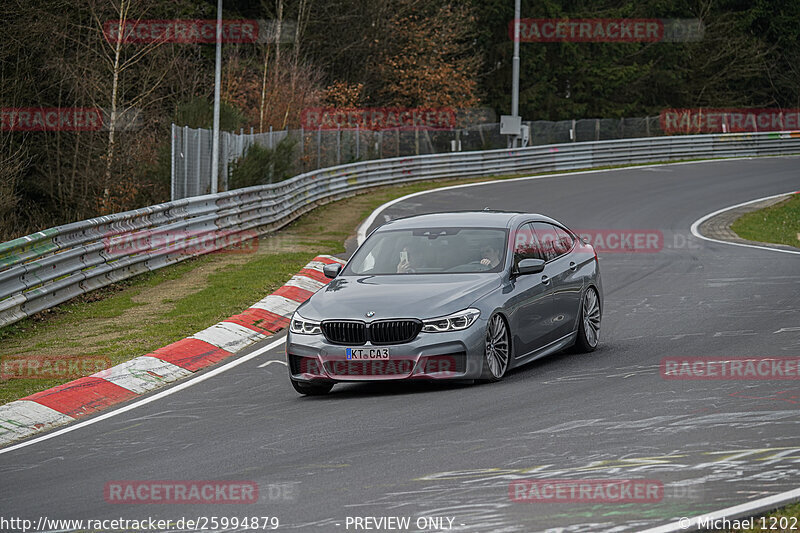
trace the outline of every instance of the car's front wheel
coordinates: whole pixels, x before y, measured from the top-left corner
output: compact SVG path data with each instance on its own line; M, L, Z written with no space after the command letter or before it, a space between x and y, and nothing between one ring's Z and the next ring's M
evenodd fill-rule
M498 381L502 379L509 367L510 355L510 335L505 321L501 315L496 314L491 317L487 326L485 339L484 354L484 381Z
M589 287L586 291L582 300L580 321L575 346L576 351L585 353L594 351L598 344L601 316L601 312L598 294L593 287Z
M319 395L325 395L330 392L334 384L332 383L311 383L299 382L294 380L290 380L292 385L297 392L304 395L314 396Z

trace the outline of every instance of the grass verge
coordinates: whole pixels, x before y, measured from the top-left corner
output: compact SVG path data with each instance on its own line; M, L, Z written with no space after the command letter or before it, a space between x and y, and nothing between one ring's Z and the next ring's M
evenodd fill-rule
M742 238L754 241L788 245L800 248L800 194L795 194L784 201L772 206L743 215L731 224L731 229Z

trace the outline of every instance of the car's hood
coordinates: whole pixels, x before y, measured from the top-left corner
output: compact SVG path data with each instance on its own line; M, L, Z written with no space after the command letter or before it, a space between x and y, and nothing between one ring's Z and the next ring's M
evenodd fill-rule
M466 308L489 291L501 285L501 276L495 273L477 274L429 274L338 277L312 296L299 310L302 316L311 320L339 319L378 320L384 318L416 318L423 319L446 315ZM368 318L365 313L374 312L374 316Z

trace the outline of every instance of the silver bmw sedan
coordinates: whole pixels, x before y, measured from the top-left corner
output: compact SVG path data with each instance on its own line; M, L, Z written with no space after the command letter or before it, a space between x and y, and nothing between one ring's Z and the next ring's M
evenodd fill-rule
M324 274L333 280L298 307L292 318L285 348L291 383L299 393L309 395L327 394L337 382L390 380L464 380L499 381L511 369L566 348L586 353L597 348L603 304L602 287L595 249L558 221L538 214L487 211L427 214L393 220L374 230L343 268L340 264L325 265Z

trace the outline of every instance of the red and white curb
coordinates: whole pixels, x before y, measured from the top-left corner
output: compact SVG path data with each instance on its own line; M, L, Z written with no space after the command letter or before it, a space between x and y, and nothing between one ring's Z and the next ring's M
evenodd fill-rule
M278 332L286 327L295 309L329 281L322 272L324 264L345 263L341 259L325 255L316 257L280 288L241 313L228 318L191 336L144 355L99 372L0 406L0 446L75 420L152 391L234 355L245 348Z

